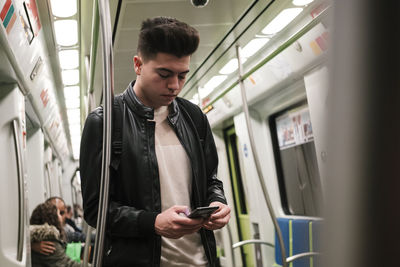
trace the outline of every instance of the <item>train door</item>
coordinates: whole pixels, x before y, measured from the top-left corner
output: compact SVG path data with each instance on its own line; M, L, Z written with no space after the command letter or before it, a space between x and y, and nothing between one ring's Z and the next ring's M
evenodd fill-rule
M240 167L237 144L237 138L234 126L231 126L224 131L226 146L227 144L227 152L229 163L229 168L231 180L232 189L235 207L236 220L238 227L238 232L240 241L252 239L250 226L250 221L244 188L242 178ZM243 265L248 267L255 266L254 257L254 250L252 246L245 246L240 248L242 257Z
M17 86L0 86L0 168L1 172L0 177L0 211L2 215L0 217L0 266L8 266L12 267L21 266L30 266L29 260L30 258L28 246L29 242L26 203L26 191L25 187L26 179L26 168L25 164L26 142L25 113L24 98Z

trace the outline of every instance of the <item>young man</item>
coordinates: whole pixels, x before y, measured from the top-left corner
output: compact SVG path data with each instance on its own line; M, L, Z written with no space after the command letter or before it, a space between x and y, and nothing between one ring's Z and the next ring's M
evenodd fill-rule
M104 266L216 266L216 246L212 230L219 229L228 223L230 216L230 209L226 204L222 183L216 176L218 161L216 149L211 130L206 117L199 108L188 101L176 98L183 86L189 69L190 57L198 47L199 35L195 29L175 19L159 17L143 21L139 37L137 53L133 60L137 79L130 84L124 93L115 97L119 114L114 113L114 128L116 123L115 116L120 116L121 125L120 129L122 141L119 158L113 154L111 165L110 198L107 219ZM100 106L87 117L82 136L80 161L84 214L86 221L95 228L97 218L102 152L102 140L103 110ZM191 219L186 216L189 210L203 206L217 206L218 210L207 219Z

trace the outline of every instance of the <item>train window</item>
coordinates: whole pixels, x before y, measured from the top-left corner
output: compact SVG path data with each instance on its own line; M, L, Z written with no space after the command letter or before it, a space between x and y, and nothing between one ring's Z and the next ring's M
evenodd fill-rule
M308 106L306 103L302 103L278 113L270 117L270 124L278 175L279 185L281 196L282 205L286 214L310 216L320 216L321 196L321 185L318 167L312 127Z

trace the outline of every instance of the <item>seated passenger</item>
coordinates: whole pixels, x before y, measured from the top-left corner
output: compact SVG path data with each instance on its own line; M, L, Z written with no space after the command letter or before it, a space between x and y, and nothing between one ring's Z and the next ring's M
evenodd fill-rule
M73 213L72 209L70 205L67 205L66 208L66 227L67 225L71 227L72 227L75 232L82 232L82 230L78 227L73 219Z
M67 214L66 213L66 207L65 203L63 199L59 197L52 197L48 199L47 198L46 203L50 203L56 206L61 216L61 226L63 227L66 234L67 241L68 243L75 242L85 242L86 237L85 233L77 232L71 227L66 223Z
M32 260L32 267L62 267L79 267L81 264L72 260L65 254L66 244L66 237L60 222L61 220L61 216L56 207L50 203L44 203L38 205L34 210L30 219L30 232L31 242L39 244L43 241L49 241L53 243L55 248L53 253L46 255L32 250L31 256Z

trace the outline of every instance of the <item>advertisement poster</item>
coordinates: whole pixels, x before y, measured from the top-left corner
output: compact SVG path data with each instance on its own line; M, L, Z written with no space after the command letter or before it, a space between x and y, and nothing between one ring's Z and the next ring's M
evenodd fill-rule
M313 141L313 134L309 111L307 106L300 107L301 108L289 111L283 115L276 118L276 127L280 149L282 150L291 147L303 144L308 142Z

